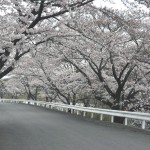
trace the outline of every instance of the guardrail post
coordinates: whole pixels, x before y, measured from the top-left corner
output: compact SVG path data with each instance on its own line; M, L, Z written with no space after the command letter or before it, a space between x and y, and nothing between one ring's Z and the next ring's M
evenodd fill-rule
M125 118L125 124L127 127L128 123L128 118Z
M142 122L142 129L146 129L145 128L146 123L144 119Z
M115 122L114 121L114 116L111 116L111 123Z
M77 115L79 115L79 110L77 110Z
M91 113L91 118L95 117L94 116L94 113Z
M68 108L66 108L66 112L68 112Z
M84 118L86 116L86 112L84 110L83 114Z
M73 114L74 110L72 108L71 110L71 114Z
M103 114L100 114L100 119L102 122L103 118Z

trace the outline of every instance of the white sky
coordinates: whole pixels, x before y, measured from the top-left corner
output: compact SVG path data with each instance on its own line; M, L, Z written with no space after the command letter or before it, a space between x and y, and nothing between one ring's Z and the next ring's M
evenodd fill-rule
M122 10L126 10L127 8L123 3L121 0L95 0L94 3L97 7L106 7L116 9ZM135 7L141 10L146 12L150 12L150 10L143 5L138 3L133 0L129 0L129 2L133 3L137 6Z
M125 5L120 1L122 0L111 0L111 2L104 0L95 0L94 3L97 7L106 7L120 9L125 9Z

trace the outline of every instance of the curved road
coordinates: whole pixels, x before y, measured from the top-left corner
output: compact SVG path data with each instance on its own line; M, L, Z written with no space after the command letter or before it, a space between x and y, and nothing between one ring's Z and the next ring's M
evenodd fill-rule
M53 111L43 108L28 105L18 104L0 103L0 150L150 150L150 133L145 131L140 130L131 128L127 128L123 126L115 125L102 122L94 121L77 116L60 112Z

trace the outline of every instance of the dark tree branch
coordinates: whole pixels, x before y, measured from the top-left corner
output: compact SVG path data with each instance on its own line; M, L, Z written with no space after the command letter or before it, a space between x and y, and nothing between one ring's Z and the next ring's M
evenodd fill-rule
M120 80L124 72L127 68L129 65L129 63L127 63L124 67L122 71L121 71L119 75L119 78Z
M0 53L0 56L3 58L0 58L0 71L5 65L5 64L7 61L10 54L10 52L7 47L6 49L5 47L4 52ZM5 56L2 56L3 55Z
M23 56L29 52L30 52L30 49L27 50L19 54L19 51L17 49L16 54L14 58L17 62L22 56Z
M119 77L118 79L115 67L112 56L111 52L110 55L110 61L112 65L112 69L113 75L119 86L120 86L121 83L120 82Z
M127 82L128 78L129 77L131 73L134 69L136 65L133 66L132 65L126 74L122 82L122 86L123 88L126 82Z
M29 29L34 27L41 19L42 12L44 7L44 1L42 0L40 3L40 4L37 17L36 18L30 25L28 28Z
M92 85L90 80L86 73L83 71L81 70L83 69L81 69L74 63L65 56L63 57L65 57L65 61L70 63L71 64L84 76L87 80L89 85L91 86Z
M14 68L15 67L11 66L9 67L2 72L0 74L0 80L2 78L13 70Z

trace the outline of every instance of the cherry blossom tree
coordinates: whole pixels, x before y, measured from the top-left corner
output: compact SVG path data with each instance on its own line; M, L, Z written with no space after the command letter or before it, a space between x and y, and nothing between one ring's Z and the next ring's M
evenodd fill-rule
M24 59L18 64L17 69L13 72L20 78L22 83L26 86L26 90L30 91L30 93L34 93L31 85L32 85L32 79L34 82L34 87L38 87L36 86L42 87L50 102L51 101L60 101L64 103L71 104L75 105L75 104L80 102L84 103L85 106L89 106L90 96L90 90L91 90L85 80L80 73L76 71L76 70L73 66L68 63L62 62L58 51L52 45L48 48L52 50L47 51L48 45L47 43L46 46L41 53L40 47L38 50L37 48L36 54L32 54L35 56L28 55L28 57L24 57ZM25 84L21 79L26 79Z
M57 41L59 46L57 48L61 52L62 61L69 63L76 68L77 71L81 73L84 78L86 79L89 86L96 88L97 90L95 97L107 105L112 109L123 110L137 110L143 108L143 107L147 101L142 95L148 94L149 88L149 80L150 74L149 61L149 57L148 53L149 49L149 24L143 19L150 16L145 13L139 15L137 10L137 15L133 15L126 13L128 12L122 13L105 9L97 9L93 7L91 11L88 11L92 8L87 8L86 12L84 8L85 15L81 14L72 14L73 21L65 24L65 26L70 28L70 32L75 32L79 34L77 37L65 37L61 40ZM146 61L141 61L144 59Z
M144 6L150 7L150 1L148 0L134 0L141 4L146 5Z
M23 83L26 90L29 94L31 98L36 99L37 93L36 88L42 87L50 100L61 101L68 104L74 104L80 101L84 102L84 106L88 106L90 102L89 99L94 98L108 106L112 109L133 111L143 109L149 102L150 80L150 60L149 49L150 33L149 14L146 10L145 12L135 8L135 6L126 0L122 0L126 5L130 4L127 11L112 10L105 8L97 8L92 5L86 5L92 2L92 0L50 1L19 1L21 2L10 0L6 5L2 5L1 10L5 12L2 17L2 40L0 58L0 78L7 74L16 66L16 73L20 75L20 79L25 79ZM149 3L143 3L148 7L149 7ZM123 120L116 119L118 122L122 122ZM10 18L12 21L12 25L10 25ZM22 61L18 60L22 57ZM2 1L3 4L7 2ZM136 2L134 4L139 5ZM86 7L80 7L85 5Z
M86 84L91 88L91 90L95 89L95 97L113 109L130 110L138 109L143 106L146 99L142 100L144 93L148 93L149 88L148 84L149 72L149 57L148 53L149 45L149 25L144 19L149 16L145 13L139 14L138 10L136 15L131 15L126 12L122 13L106 9L98 9L90 6L85 9L80 9L79 13L73 12L66 16L64 16L66 22L57 28L64 36L60 37L53 37L53 44L49 41L40 45L36 50L36 52L41 52L43 48L46 50L44 55L48 55L48 61L44 62L39 60L41 68L47 80L45 80L45 85L49 82L50 84L46 87L51 87L52 90L57 89L57 93L66 91L68 90L71 94L71 87L76 88L71 86L63 91L60 91L56 83L62 83L62 81L56 82L60 80L59 72L65 77L65 73L69 72L69 67L67 71L59 64L70 64L74 70L73 74L80 73L82 77L78 75L81 80L86 80ZM67 78L61 77L67 84ZM58 17L54 19L60 21ZM64 35L67 31L67 36ZM71 99L70 97L65 99Z
M6 88L4 82L5 81L0 81L0 98L3 98L6 93Z
M54 21L54 17L59 17L62 22L61 16L71 11L75 11L76 9L80 7L88 4L92 2L94 0L83 0L77 1L79 0L63 1L58 0L54 1L48 1L42 0L37 2L24 0L11 0L7 1L1 0L0 2L0 6L1 16L0 14L1 22L1 32L0 57L0 78L4 77L6 75L13 70L16 63L21 57L27 53L32 50L34 50L35 46L39 45L39 44L44 42L48 39L53 37L54 36L61 36L61 33L57 32L56 28L59 24L59 21Z
M25 95L25 91L23 86L18 78L14 76L15 77L9 78L6 80L4 80L5 92L4 97L7 98L5 97L12 98L18 98Z

